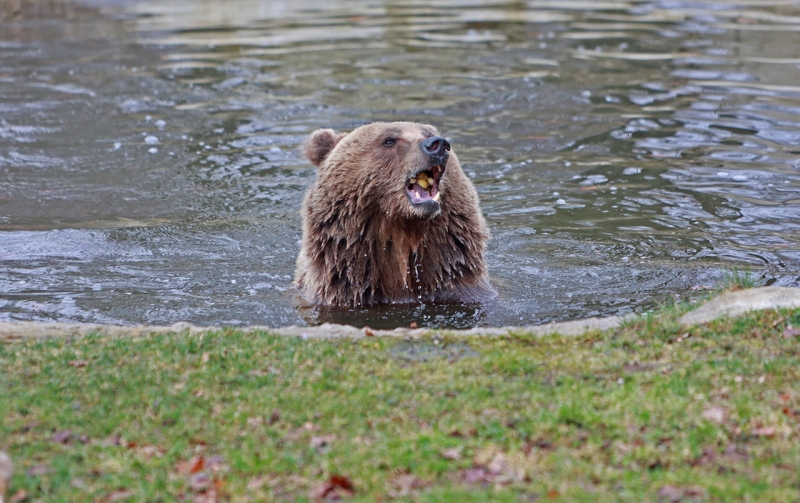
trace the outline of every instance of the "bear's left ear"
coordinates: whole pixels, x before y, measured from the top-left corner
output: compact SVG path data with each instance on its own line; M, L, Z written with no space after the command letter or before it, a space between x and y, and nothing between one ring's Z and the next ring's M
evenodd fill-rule
M331 129L320 129L312 133L305 143L303 153L315 166L320 167L322 163L336 145L347 133L337 133Z

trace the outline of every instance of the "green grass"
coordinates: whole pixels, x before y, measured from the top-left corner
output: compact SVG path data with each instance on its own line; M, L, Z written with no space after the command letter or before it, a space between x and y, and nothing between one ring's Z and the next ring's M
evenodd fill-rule
M787 326L800 327L800 310L766 312L686 330L674 321L680 309L672 308L608 332L573 338L535 338L522 333L510 337L455 339L445 334L416 341L382 339L311 341L229 331L193 336L182 334L137 339L95 338L8 341L0 345L0 445L18 465L10 493L26 491L30 501L213 501L306 500L330 487L333 474L353 483L353 500L446 501L655 501L674 497L701 500L800 501L800 337L784 337Z
M732 272L726 272L721 281L719 289L721 291L730 290L739 290L757 287L760 286L759 281L753 277L750 271L741 271L735 268L734 268Z

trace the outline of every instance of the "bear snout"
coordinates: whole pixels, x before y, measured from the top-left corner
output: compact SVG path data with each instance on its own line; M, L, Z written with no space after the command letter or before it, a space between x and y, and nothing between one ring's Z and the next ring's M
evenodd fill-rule
M450 143L444 138L440 136L434 136L427 139L421 143L421 148L426 155L431 158L432 164L439 164L444 165L449 154L448 153L451 148Z

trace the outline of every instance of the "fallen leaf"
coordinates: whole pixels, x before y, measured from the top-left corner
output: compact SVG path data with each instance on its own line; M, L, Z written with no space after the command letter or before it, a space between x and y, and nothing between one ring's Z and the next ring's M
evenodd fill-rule
M774 437L777 432L776 428L772 427L760 427L758 428L754 428L751 433L756 436L769 437Z
M194 492L202 492L207 490L211 488L213 484L213 480L207 473L200 471L202 472L195 473L191 475L188 482L190 490Z
M69 430L62 430L55 433L51 438L52 441L58 443L65 444L69 442L72 436L72 432Z
M44 464L36 464L27 469L26 474L31 477L36 476L42 476L47 474L51 472L50 467Z
M209 490L195 494L192 499L192 503L217 503L221 500L220 495L220 491L214 487Z
M270 415L268 424L270 425L274 425L276 423L280 420L280 413L278 410L274 410Z
M672 502L678 502L683 497L683 493L682 489L676 486L670 485L664 485L659 489L658 494L659 500L664 500Z
M39 424L39 423L35 421L33 421L22 426L18 431L20 433L26 433L40 425Z
M463 450L463 446L454 447L446 449L440 453L443 458L450 460L461 460L461 454Z
M354 486L348 477L340 475L334 474L326 481L311 491L310 497L318 501L329 500L337 500L343 497L352 497L354 494Z
M508 466L506 460L505 455L501 453L497 453L492 459L487 466L490 473L495 474L499 474L503 473L508 470Z
M332 442L336 440L336 434L328 434L330 435L317 436L313 436L310 441L310 446L317 450L321 450L329 446Z
M9 498L9 503L21 503L28 500L28 494L24 489L20 489L18 492L11 496L10 500Z
M642 363L640 362L632 362L634 363L623 365L623 372L628 373L635 373L646 372L660 369L669 365L667 363L649 362Z
M668 484L661 487L658 492L659 501L674 503L685 501L700 501L705 499L705 489L698 486L692 486L680 487Z
M68 362L68 365L77 368L81 368L87 366L89 362L86 360L73 360Z
M726 449L723 455L728 461L736 463L742 463L747 462L749 458L747 450L744 446L735 444L730 444Z
M273 481L274 477L269 475L258 477L250 480L247 484L247 489L253 491L260 489L264 486L269 484Z
M221 471L225 469L224 458L218 455L215 455L206 457L204 463L206 469L215 472Z
M717 453L715 449L708 447L704 447L702 454L698 458L691 462L691 466L701 466L713 464L716 461Z
M146 445L137 449L138 453L146 460L150 459L154 456L161 458L165 452L164 448L152 445Z
M796 337L800 336L800 329L791 328L787 328L783 333L783 337L788 338Z
M373 337L375 336L375 332L370 328L368 327L364 327L364 329L363 329L366 336L367 337Z
M727 412L720 407L714 406L705 410L701 415L702 418L719 425L723 423L727 420L728 416Z
M426 486L419 478L412 474L408 473L402 473L392 478L387 482L388 488L387 492L391 498L406 498L412 495L417 490Z
M550 489L547 493L548 498L552 499L556 499L560 496L559 492L555 489Z
M175 471L180 474L185 475L194 474L202 471L205 467L205 460L203 456L193 456L190 460L176 463L175 467Z
M315 425L316 424L309 422L307 422L297 429L297 433L299 434L305 431L315 431L319 430L319 426Z
M119 446L123 444L122 438L120 435L115 433L106 438L103 442L104 445L111 446Z
M113 502L125 500L130 498L134 496L134 491L127 489L117 489L111 493L107 496L106 501Z
M481 466L473 467L463 470L462 475L464 482L471 484L483 484L491 482L491 478L486 468Z

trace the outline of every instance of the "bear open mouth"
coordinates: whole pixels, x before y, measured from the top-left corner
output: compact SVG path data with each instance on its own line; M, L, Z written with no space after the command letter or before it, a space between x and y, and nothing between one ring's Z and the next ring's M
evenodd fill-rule
M430 202L440 203L439 182L444 172L444 166L437 165L430 168L419 171L406 182L406 192L411 203L415 205Z

